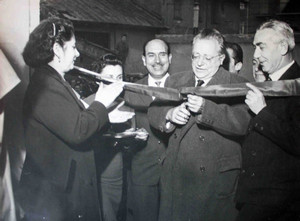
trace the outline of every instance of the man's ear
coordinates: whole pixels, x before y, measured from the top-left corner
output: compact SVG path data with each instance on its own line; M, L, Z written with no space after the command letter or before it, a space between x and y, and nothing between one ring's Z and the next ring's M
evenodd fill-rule
M243 65L242 62L239 62L235 64L235 69L236 71L240 71L241 70Z
M289 49L287 41L283 40L279 43L280 45L279 44L280 47L281 55L286 55L287 54L289 50L287 49Z
M219 58L220 60L221 66L223 64L225 57L224 53L223 55L222 53Z
M146 59L144 55L142 55L142 58L144 66L146 66Z
M169 64L171 64L172 56L171 52L168 57L169 61Z

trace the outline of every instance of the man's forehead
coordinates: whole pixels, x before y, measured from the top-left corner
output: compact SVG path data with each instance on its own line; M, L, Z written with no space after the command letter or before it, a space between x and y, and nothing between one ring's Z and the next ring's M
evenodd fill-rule
M220 49L218 42L214 39L198 39L194 42L193 47L193 49L192 49L194 53L200 53L205 54L218 53L218 52Z
M156 39L157 40L153 40L149 42L148 43L145 48L146 53L157 52L167 52L167 46L163 41Z
M261 44L266 44L270 42L271 41L273 41L273 38L276 37L276 32L272 29L268 29L270 28L266 29L265 29L257 31L254 37L253 45L254 43L254 45Z

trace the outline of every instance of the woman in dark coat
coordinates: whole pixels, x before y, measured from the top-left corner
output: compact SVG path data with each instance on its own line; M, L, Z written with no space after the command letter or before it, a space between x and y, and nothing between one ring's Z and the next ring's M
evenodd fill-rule
M114 83L104 88L101 83L93 102L87 109L84 103L64 78L65 73L74 67L74 63L79 54L76 48L73 24L68 20L53 18L42 21L31 34L23 53L23 58L28 66L35 68L25 95L23 110L26 148L26 158L21 176L20 189L18 195L21 205L25 212L25 220L53 220L57 221L64 220L100 220L99 204L97 190L93 149L97 147L99 137L108 121L108 113L107 108L121 92L123 87L121 83Z

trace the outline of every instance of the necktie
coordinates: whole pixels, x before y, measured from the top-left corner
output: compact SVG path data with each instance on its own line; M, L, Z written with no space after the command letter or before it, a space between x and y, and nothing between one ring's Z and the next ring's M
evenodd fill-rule
M204 81L202 80L197 80L197 85L195 86L200 86L204 84Z
M266 80L264 81L272 81L272 80L269 75L268 73L264 73L265 75Z
M156 87L160 87L161 81L156 81L155 84L158 86Z

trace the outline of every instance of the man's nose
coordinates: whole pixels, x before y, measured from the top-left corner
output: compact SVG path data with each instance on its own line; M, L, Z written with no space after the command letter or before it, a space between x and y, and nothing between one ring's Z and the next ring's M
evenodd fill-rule
M197 63L198 65L202 65L204 62L203 63L204 59L204 56L199 56Z
M253 57L256 59L258 59L261 55L261 53L259 49L257 47L254 51L254 53Z
M160 57L158 54L156 57L155 55L155 61L156 63L160 63L161 62Z

